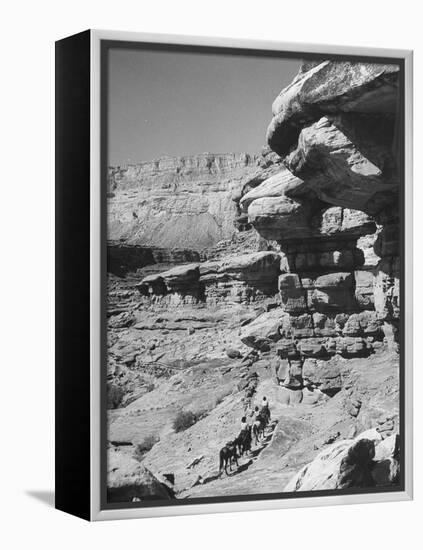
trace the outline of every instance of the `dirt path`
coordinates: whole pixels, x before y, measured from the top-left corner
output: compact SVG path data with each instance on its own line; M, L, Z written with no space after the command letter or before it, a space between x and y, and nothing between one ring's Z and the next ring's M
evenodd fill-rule
M189 498L197 496L215 496L252 494L259 494L282 491L283 487L295 471L276 472L272 456L279 453L271 453L273 443L278 439L274 436L279 433L278 427L281 418L276 418L266 429L265 434L257 445L253 443L251 451L238 459L238 467L233 464L229 473L215 471L204 477L200 476L191 488L180 492L176 498ZM266 458L269 454L273 455Z

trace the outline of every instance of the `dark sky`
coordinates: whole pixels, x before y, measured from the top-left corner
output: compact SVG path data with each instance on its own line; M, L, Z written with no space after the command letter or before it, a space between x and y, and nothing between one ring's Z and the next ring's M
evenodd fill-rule
M121 165L154 159L166 155L173 156L188 155L206 152L258 152L265 143L266 128L271 119L271 104L282 88L289 84L297 72L300 64L298 60L191 53L146 51L113 48L110 52L109 79L109 165Z

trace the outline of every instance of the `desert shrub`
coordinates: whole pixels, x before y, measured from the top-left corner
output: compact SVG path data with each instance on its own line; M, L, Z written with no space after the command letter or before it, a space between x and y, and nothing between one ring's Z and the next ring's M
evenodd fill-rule
M146 436L143 441L136 445L136 447L134 453L134 457L138 460L142 460L145 454L152 449L153 446L159 441L159 437L151 434L147 436Z
M218 406L227 396L233 393L233 389L232 385L228 385L228 386L222 388L222 389L216 397L215 400L214 408Z
M196 423L199 419L199 417L191 411L180 411L177 415L173 422L173 428L175 432L179 432L183 431L187 429Z
M214 407L212 408L215 408L222 403L226 395L221 394L216 397L214 403Z
M117 408L121 405L125 392L123 388L114 384L108 384L107 389L107 405L108 409L113 409Z

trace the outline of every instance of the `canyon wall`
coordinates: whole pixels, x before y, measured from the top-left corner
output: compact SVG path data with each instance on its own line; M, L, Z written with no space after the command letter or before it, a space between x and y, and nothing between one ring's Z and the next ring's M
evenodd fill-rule
M167 157L124 167L110 167L108 175L107 209L108 271L120 276L152 264L177 264L202 261L224 255L267 249L267 244L248 222L248 215L240 207L239 203L243 194L261 183L279 170L282 164L282 159L265 146L260 154L252 155L246 153L204 154L175 158Z
M278 242L283 257L279 279L282 313L279 320L279 330L275 335L273 319L269 326L280 355L287 360L281 376L288 388L301 388L306 382L316 383L329 391L339 389L340 379L332 359L337 354L347 357L368 355L386 341L396 349L398 342L400 291L399 231L399 191L401 167L398 140L400 129L397 115L398 89L398 66L324 61L304 64L292 84L283 90L273 103L273 117L267 132L269 146L282 157L286 168L243 196L240 204L254 228L264 237ZM268 341L255 337L255 327L250 327L242 340L256 346Z
M175 158L165 157L155 160L125 167L110 167L108 182L108 240L143 247L201 251L214 246L221 240L230 239L243 224L243 219L239 220L238 200L246 186L259 184L271 173L273 160L278 158L266 151L261 155L249 155L245 153L209 154Z

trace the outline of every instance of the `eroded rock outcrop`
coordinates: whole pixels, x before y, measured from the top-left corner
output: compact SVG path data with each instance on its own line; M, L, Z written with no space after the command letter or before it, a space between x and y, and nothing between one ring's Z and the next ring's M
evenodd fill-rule
M277 282L280 271L280 254L269 251L264 251L250 254L227 256L222 259L178 266L167 271L145 277L137 286L140 293L148 299L157 302L161 302L168 305L193 304L204 301L211 304L223 301L246 303L258 300L267 296L275 296L277 292Z
M150 500L169 500L172 498L171 493L168 488L155 477L147 468L134 458L127 456L117 449L109 451L108 456L107 491L108 502L130 502Z
M379 152L379 158L384 158L381 145L392 148L392 140L386 134L387 127L394 128L398 97L398 82L399 66L370 63L348 62L339 62L323 60L304 63L299 73L292 83L279 94L272 106L273 118L267 132L267 136L270 147L282 157L286 156L298 141L302 128L310 125L323 116L336 114L344 118L346 126L355 130L353 141L361 148L367 143L367 150L374 149ZM386 157L390 160L390 153L386 151ZM369 121L369 116L374 119ZM374 159L377 155L371 155Z
M399 318L399 268L398 247L399 231L398 200L399 178L398 123L396 117L398 94L398 66L323 61L304 64L292 84L283 90L273 104L273 118L268 130L268 144L282 158L286 167L243 195L239 205L248 215L249 222L265 238L279 243L282 259L279 286L282 310L286 313L279 327L277 340L279 353L291 363L290 370L296 375L288 375L285 384L288 388L311 382L335 392L339 385L337 376L327 377L336 383L327 383L321 373L335 371L330 358L337 354L344 357L365 356L377 349L384 338L396 347ZM253 346L262 341L257 334L255 339L245 339ZM300 371L307 357L306 376Z
M118 241L108 241L107 252L107 271L118 276L124 276L130 272L135 272L143 267L155 264L175 264L195 262L201 261L202 257L198 251L189 249L149 247L128 244Z
M289 482L283 490L287 492L344 489L354 487L366 487L381 486L388 487L399 483L399 439L397 434L391 436L383 441L378 431L371 429L361 434L353 440L343 440L335 443L317 455L313 461L301 469Z

